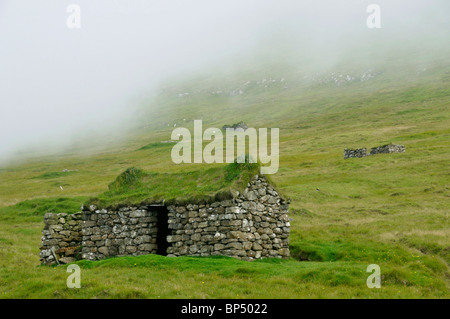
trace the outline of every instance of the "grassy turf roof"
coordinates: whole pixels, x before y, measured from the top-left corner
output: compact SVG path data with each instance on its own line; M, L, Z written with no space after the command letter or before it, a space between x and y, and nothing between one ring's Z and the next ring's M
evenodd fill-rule
M225 166L210 168L209 169L178 173L162 173L146 172L140 169L132 167L122 173L108 186L109 190L96 197L88 200L86 205L95 205L101 208L112 208L130 205L134 206L139 205L159 203L170 204L177 203L181 204L186 203L209 203L220 200L231 199L233 196L233 191L243 191L253 176L259 174L259 164L239 163L232 163Z

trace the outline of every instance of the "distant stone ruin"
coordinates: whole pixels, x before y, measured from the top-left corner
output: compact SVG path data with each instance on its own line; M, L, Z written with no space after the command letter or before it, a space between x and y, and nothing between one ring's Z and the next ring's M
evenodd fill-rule
M248 129L248 127L242 120L241 122L231 125L225 125L222 127L222 131L223 129L224 131L228 128L239 129L237 128L242 128L244 131Z
M356 158L354 157L361 158L367 156L367 150L366 148L356 149L347 149L347 147L344 151L344 159L351 158Z
M378 154L399 153L404 153L405 151L405 147L404 145L394 144L390 143L392 144L388 144L381 146L371 148L370 153L367 153L367 149L366 148L354 149L347 149L347 147L344 151L344 159L353 158L361 158L367 156Z
M377 147L371 149L370 154L371 155L387 153L401 153L405 152L405 146L396 144L388 144L386 145L385 145Z

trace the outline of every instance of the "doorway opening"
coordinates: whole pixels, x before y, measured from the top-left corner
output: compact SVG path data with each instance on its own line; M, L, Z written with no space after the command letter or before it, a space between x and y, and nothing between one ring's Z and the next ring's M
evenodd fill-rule
M154 206L152 207L157 213L157 243L156 241L157 247L157 255L167 256L167 248L170 246L167 240L167 236L171 233L168 227L168 211L166 206Z

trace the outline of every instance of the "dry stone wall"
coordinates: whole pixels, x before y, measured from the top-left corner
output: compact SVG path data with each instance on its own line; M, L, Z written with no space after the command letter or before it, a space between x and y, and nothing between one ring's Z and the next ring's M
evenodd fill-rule
M347 149L347 147L344 151L344 159L353 158L361 158L367 156L379 154L396 153L401 153L405 152L405 147L404 145L394 144L388 144L386 145L380 146L372 148L371 149L370 153L367 153L367 149L366 148L354 149Z
M289 258L289 244L290 224L288 214L288 202L282 198L263 176L254 176L243 193L235 192L232 199L206 204L191 204L163 206L157 207L151 205L136 207L124 207L116 210L98 209L94 206L83 208L82 212L71 214L46 214L44 218L44 226L40 256L42 263L51 264L58 262L66 263L71 262L76 258L92 260L97 260L115 256L153 254L157 253L170 256L205 256L224 255L246 260L251 260L266 257Z
M82 259L96 260L114 256L137 255L156 253L157 249L156 241L157 239L157 213L145 207L138 208L134 207L129 207L121 208L119 211L97 210L91 206L91 211L84 211L82 218Z
M167 238L171 245L168 249L169 255L178 256L188 255L195 256L223 255L248 260L264 257L289 257L289 240L290 226L288 214L288 202L280 198L278 194L267 182L264 177L256 177L251 182L243 194L239 194L235 199L216 202L210 205L203 205L169 206L169 227L173 233Z
M64 263L73 262L80 252L82 237L81 213L70 214L62 213L55 214L53 213L46 213L44 216L44 227L42 234L40 252L40 257L41 263L51 264L59 262Z
M344 151L344 159L351 158L361 158L367 156L367 150L366 148L356 149L347 149L347 147Z
M387 153L401 153L405 152L405 146L396 144L388 144L386 145L385 145L377 147L371 149L370 154L371 155Z

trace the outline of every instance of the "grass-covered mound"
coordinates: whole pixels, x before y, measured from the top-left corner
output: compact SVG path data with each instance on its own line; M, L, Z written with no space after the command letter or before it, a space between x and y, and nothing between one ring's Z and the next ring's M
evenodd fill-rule
M109 190L90 200L85 204L104 208L107 207L117 207L127 205L134 205L155 203L164 201L165 204L178 203L199 203L204 202L208 203L219 200L231 199L236 191L242 192L245 188L253 176L259 174L259 164L243 163L238 163L234 162L225 166L193 171L176 173L165 173L147 172L138 168L132 167L123 172L108 186Z
M81 196L76 197L41 198L37 198L23 201L11 206L0 207L0 222L15 224L21 222L37 222L42 223L44 214L47 213L73 213L79 211L81 203L88 198Z

